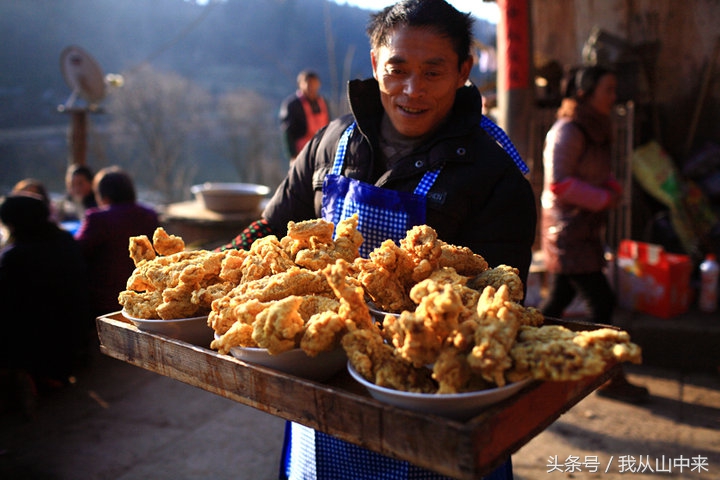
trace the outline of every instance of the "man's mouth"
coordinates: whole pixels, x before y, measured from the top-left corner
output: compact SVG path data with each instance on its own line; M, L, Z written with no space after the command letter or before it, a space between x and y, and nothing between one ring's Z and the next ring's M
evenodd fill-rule
M415 108L403 106L398 106L399 109L404 112L410 114L419 114L423 113L427 110L425 109Z

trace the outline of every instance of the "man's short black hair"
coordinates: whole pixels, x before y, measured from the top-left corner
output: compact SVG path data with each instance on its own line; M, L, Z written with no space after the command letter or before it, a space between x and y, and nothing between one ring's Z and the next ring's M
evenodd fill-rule
M371 48L374 50L386 44L389 36L394 29L401 26L428 28L450 39L459 60L458 69L464 63L471 54L472 34L474 20L469 13L462 13L443 0L403 0L393 5L389 6L377 13L372 15L366 31L369 37Z

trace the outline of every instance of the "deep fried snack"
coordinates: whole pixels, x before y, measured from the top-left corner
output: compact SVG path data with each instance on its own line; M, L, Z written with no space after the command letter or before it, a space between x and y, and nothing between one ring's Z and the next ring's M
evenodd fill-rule
M467 355L454 348L450 347L442 350L439 354L433 366L432 378L438 383L438 394L449 394L458 393L465 390L471 380L473 373L467 361Z
M143 261L150 261L156 258L156 253L149 238L145 235L142 235L129 238L129 255L136 267Z
M157 227L153 235L153 246L158 255L166 256L183 251L185 248L185 244L182 238L174 235L170 235L161 227Z
M272 302L268 308L259 313L253 325L252 337L259 347L267 349L270 354L275 355L295 348L304 329L305 323L298 311L303 297L290 296L276 302Z
M251 324L236 322L221 336L213 340L210 345L210 348L217 350L222 354L228 354L232 348L236 346L257 347L256 342L252 339L253 327Z
M241 266L241 283L249 282L271 276L288 270L296 266L292 259L286 253L277 237L273 235L258 239L252 244L248 253Z
M328 265L322 272L327 279L328 283L341 303L338 312L344 320L352 322L356 328L363 329L367 329L372 327L372 318L364 298L364 292L362 286L348 284L350 267L347 261L342 259L338 259L335 264Z
M431 371L425 367L415 368L401 358L393 354L393 348L384 342L376 326L369 329L353 329L343 336L341 342L351 364L358 373L368 380L378 385L399 390L420 393L433 393L438 389L431 377Z
M515 381L526 378L554 381L568 381L577 380L602 373L608 363L627 361L641 363L641 352L639 347L631 342L627 332L606 328L589 331L574 332L562 326L550 325L539 327L521 327L517 340L510 353L515 365L506 374L509 381Z
M119 301L123 306L123 308L128 315L135 318L146 319L160 319L156 309L162 302L162 291L155 291L137 292L130 290L119 293Z
M475 253L470 249L466 247L461 247L445 243L441 244L441 254L439 260L439 267L451 267L460 275L468 277L476 276L488 269L488 262L480 255Z
M468 362L475 373L479 375L486 380L500 386L505 385L504 372L512 366L512 360L508 354L514 343L521 324L519 314L521 307L517 304L509 301L509 288L504 284L498 289L488 285L483 291L478 306L479 325L475 332L475 345L468 357Z
M340 345L340 340L344 334L348 331L348 324L337 312L331 311L323 311L312 316L306 324L304 332L300 343L300 347L309 357L316 357L319 353L333 350Z
M524 298L524 287L517 268L506 265L500 265L492 269L488 269L471 279L468 283L469 287L482 292L486 286L492 286L497 290L504 284L509 290L510 300L518 302Z

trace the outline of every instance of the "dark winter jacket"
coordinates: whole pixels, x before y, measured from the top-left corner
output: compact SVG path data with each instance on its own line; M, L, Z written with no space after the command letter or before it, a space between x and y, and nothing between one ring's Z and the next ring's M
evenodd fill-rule
M436 230L440 239L451 244L467 247L480 254L493 266L505 264L519 268L525 279L529 266L536 225L536 211L533 193L529 183L503 149L479 126L481 117L481 96L475 87L469 86L459 89L451 117L432 138L388 170L377 155L380 124L383 113L377 81L371 79L351 81L349 85L349 97L352 113L335 120L317 134L310 144L291 166L287 177L277 190L263 214L275 234L285 236L288 221L301 221L321 217L323 179L331 170L339 138L348 125L355 119L358 125L348 144L343 171L343 175L382 187L411 193L427 170L443 168L428 195L426 223Z

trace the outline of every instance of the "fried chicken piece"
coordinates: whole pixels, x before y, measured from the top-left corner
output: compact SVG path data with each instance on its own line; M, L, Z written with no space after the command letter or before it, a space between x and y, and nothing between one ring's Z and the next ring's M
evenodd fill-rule
M363 287L365 292L380 309L387 312L398 313L404 310L415 310L415 305L409 296L405 285L410 281L414 265L408 253L401 249L391 240L386 240L370 254L370 260L357 258L354 263L354 267L357 271L357 279Z
M480 255L475 253L470 249L466 247L461 247L445 243L441 244L441 254L439 260L439 267L451 267L460 275L468 277L476 276L488 269L488 262Z
M333 234L335 227L333 223L320 219L314 219L300 222L289 221L287 227L287 235L281 241L283 248L290 258L294 259L301 250L314 250L333 245Z
M465 391L471 380L472 376L472 371L467 361L467 355L454 348L445 348L439 354L433 366L432 378L438 383L437 394L451 394Z
M418 393L434 393L437 389L431 377L431 371L425 367L415 368L407 362L393 354L393 348L384 342L379 330L373 324L373 328L361 330L357 329L352 330L343 336L341 342L351 364L358 373L368 380L380 386Z
M513 368L506 373L509 382L529 378L553 381L564 381L577 380L602 373L605 363L601 355L593 354L593 349L586 349L575 342L576 333L564 327L552 325L540 327L521 327L517 340L510 353L513 360Z
M410 297L416 304L420 304L423 298L427 296L432 292L439 291L446 285L451 287L458 295L463 308L461 312L459 321L463 321L473 316L481 293L464 285L468 282L468 277L460 275L451 267L442 267L434 272L426 279L413 286L410 291Z
M350 331L342 337L341 343L350 363L359 374L369 381L375 382L375 372L374 365L379 365L389 361L393 356L393 349L390 345L386 344L379 330L373 324L373 328L361 330L355 329Z
M308 356L313 357L317 356L320 352L332 351L340 345L340 339L348 330L347 322L337 313L332 311L324 311L313 315L306 324L304 333L300 342L300 347Z
M505 284L498 289L488 285L483 291L478 306L479 325L475 332L475 345L468 356L468 362L475 373L479 375L486 380L500 386L505 385L504 372L512 366L512 360L509 355L510 350L514 345L518 331L521 325L519 315L518 304L509 301L509 289Z
M321 272L326 276L328 283L341 303L338 312L341 318L354 324L356 328L363 329L371 328L373 324L369 310L364 298L364 291L362 286L348 284L350 267L348 262L342 259L338 259L335 264L328 266Z
M421 299L421 303L414 312L404 312L397 318L390 316L386 316L383 322L383 333L395 346L397 354L416 367L434 363L440 351L444 347L452 333L457 329L459 315L462 307L459 296L453 289L451 285L443 285L442 287L432 288L429 294Z
M239 250L231 249L225 251L225 256L222 261L221 270L219 274L220 279L231 284L238 285L242 279L242 265L249 253L245 250Z
M492 269L488 269L471 279L468 283L469 287L482 292L486 286L492 286L497 290L504 284L509 290L510 296L510 300L520 302L524 297L524 287L517 268L505 265L500 265Z
M186 283L181 283L176 287L164 289L162 295L163 302L157 306L156 310L161 319L169 320L170 319L189 318L206 314L210 310L204 310L197 304L192 302L192 295L194 291L194 285Z
M170 235L161 227L157 227L153 235L153 246L157 254L164 256L180 252L185 250L185 244L182 238L174 235Z
M276 236L270 235L256 240L255 240L251 246L241 268L241 282L248 282L277 274L288 270L296 266L293 261L287 254L282 247Z
M205 310L210 311L213 302L227 295L228 292L235 288L233 284L229 282L224 282L220 283L213 283L204 287L202 286L192 292L191 297L191 302L198 305Z
M160 319L156 309L162 302L162 291L134 292L136 291L127 290L120 293L118 300L123 307L127 314L135 318L146 319Z
M588 349L593 349L597 354L602 356L606 362L628 362L640 364L642 360L642 355L641 348L637 345L631 342L629 333L625 331L608 328L602 328L595 330L578 332L578 334L572 341L582 347Z
M275 355L296 348L298 336L302 334L305 324L298 311L303 298L294 295L272 303L267 309L259 313L253 325L252 337L259 347L267 349L270 354Z
M253 330L253 326L245 323L236 322L222 335L211 342L210 348L216 350L221 354L228 354L233 347L237 346L257 348L257 344L252 338Z
M136 267L143 261L150 261L156 258L156 253L149 238L145 235L130 237L129 242L129 255Z
M426 225L419 225L413 227L406 233L406 237L400 240L400 247L408 252L413 261L416 266L420 264L422 260L428 261L431 265L433 270L439 266L439 259L441 255L443 242L438 239L437 233L433 228Z

